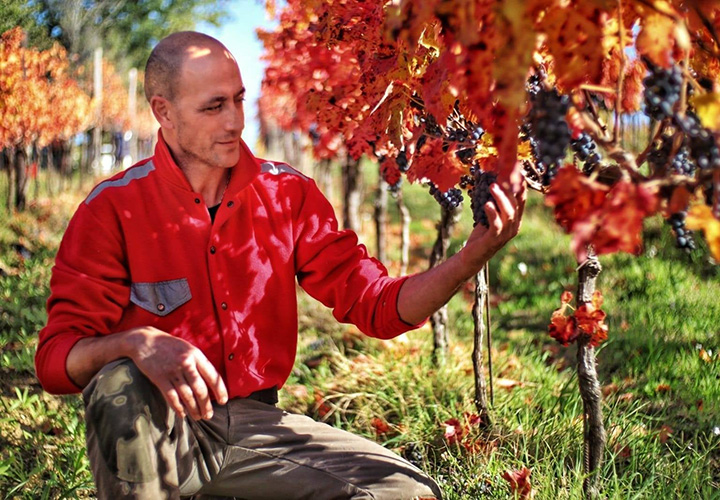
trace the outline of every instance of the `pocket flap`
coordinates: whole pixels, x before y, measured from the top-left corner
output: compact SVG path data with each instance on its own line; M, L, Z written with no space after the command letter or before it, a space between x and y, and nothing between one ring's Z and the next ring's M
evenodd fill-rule
M157 282L144 282L132 283L130 298L131 302L144 309L159 316L164 316L170 313L188 301L192 298L188 282L186 278Z

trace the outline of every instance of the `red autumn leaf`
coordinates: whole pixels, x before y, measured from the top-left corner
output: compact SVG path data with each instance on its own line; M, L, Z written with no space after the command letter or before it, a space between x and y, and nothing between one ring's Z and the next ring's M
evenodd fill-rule
M572 292L568 291L564 291L561 296L561 303L564 305L568 304L573 300L573 296Z
M566 346L577 338L578 333L574 316L565 317L558 309L553 314L548 329L550 336L562 344Z
M554 207L555 220L567 233L572 232L578 221L585 221L601 208L609 189L601 184L591 181L574 166L567 164L559 170L550 187L545 199L547 204Z
M642 27L637 39L636 44L639 55L643 55L649 58L655 64L664 68L669 68L673 61L673 51L675 47L675 42L676 22L672 17L660 12L650 12L642 22Z
M407 173L408 179L412 182L425 179L432 181L441 191L446 191L454 186L458 183L461 176L467 173L467 167L460 162L452 148L443 152L443 140L436 138L429 138L413 156L411 166Z
M526 467L519 470L513 469L503 472L502 477L504 479L509 483L511 491L521 499L527 499L532 498L533 493L530 478L531 470Z
M608 328L604 321L606 317L606 313L600 309L603 300L602 295L599 291L595 291L591 302L580 305L575 312L575 316L579 330L590 337L590 345L597 346L603 341L607 339Z
M371 421L371 425L375 430L377 436L385 434L390 430L388 423L384 420L378 417L374 417Z
M444 423L445 427L444 434L445 439L451 444L458 443L462 438L465 434L465 431L459 420L455 418L448 419Z
M601 209L593 213L587 218L581 221L573 227L573 236L572 247L579 261L585 260L588 245L592 244L597 255L620 251L637 254L641 251L642 231L642 225L644 218L656 212L659 206L659 200L656 194L656 189L642 184L637 185L629 181L621 180L615 184L605 198Z
M466 413L465 416L467 423L471 426L477 426L481 424L483 419L482 418L482 417L477 414L472 414Z
M662 425L658 434L658 438L661 443L666 443L669 438L673 433L674 432L672 428L670 426L666 425Z
M656 392L660 392L658 393L665 392L669 392L671 389L670 385L666 384L659 384L656 388Z
M395 158L392 158L387 156L383 158L380 164L380 170L384 180L391 186L396 184L401 178L401 172L400 172Z

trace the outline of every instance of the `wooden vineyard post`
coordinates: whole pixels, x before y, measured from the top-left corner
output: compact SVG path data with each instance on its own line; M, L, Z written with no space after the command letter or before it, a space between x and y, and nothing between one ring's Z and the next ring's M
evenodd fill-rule
M590 343L590 338L584 334L578 338L577 369L580 393L583 402L584 444L584 477L583 488L585 498L592 499L598 498L600 494L600 470L602 466L606 437L602 414L602 396L596 368L595 348ZM601 266L596 256L592 252L578 269L577 307L592 301L596 279L601 271Z
M483 364L483 341L486 334L488 335L488 354L490 349L490 334L487 321L489 291L488 280L488 263L484 268L476 274L475 283L475 299L472 311L474 323L474 347L472 356L475 386L475 395L474 400L477 411L483 425L487 426L491 424L487 394L487 386L484 375ZM490 378L493 378L490 371Z

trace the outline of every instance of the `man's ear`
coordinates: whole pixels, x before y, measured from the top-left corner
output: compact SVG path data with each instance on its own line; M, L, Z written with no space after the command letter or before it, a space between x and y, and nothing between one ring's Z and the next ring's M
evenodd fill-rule
M155 117L163 129L173 129L174 127L172 115L172 103L162 96L155 95L150 100L150 106Z

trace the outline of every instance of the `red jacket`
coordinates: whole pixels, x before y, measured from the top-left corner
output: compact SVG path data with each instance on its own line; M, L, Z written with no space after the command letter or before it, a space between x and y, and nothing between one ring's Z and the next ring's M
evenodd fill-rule
M240 160L236 166L213 225L204 200L192 188L172 158L161 134L153 157L99 184L79 207L64 236L52 274L47 326L41 330L35 361L37 375L44 388L51 393L72 393L80 390L66 374L66 357L76 341L88 336L106 335L140 326L152 326L184 339L201 349L226 381L230 397L246 396L259 389L283 385L291 371L296 354L297 328L296 279L308 293L330 308L339 321L353 323L368 335L389 339L420 325L409 325L399 318L396 299L404 278L390 278L381 263L371 257L352 231L339 231L333 209L312 180L285 164L256 159L243 142Z

